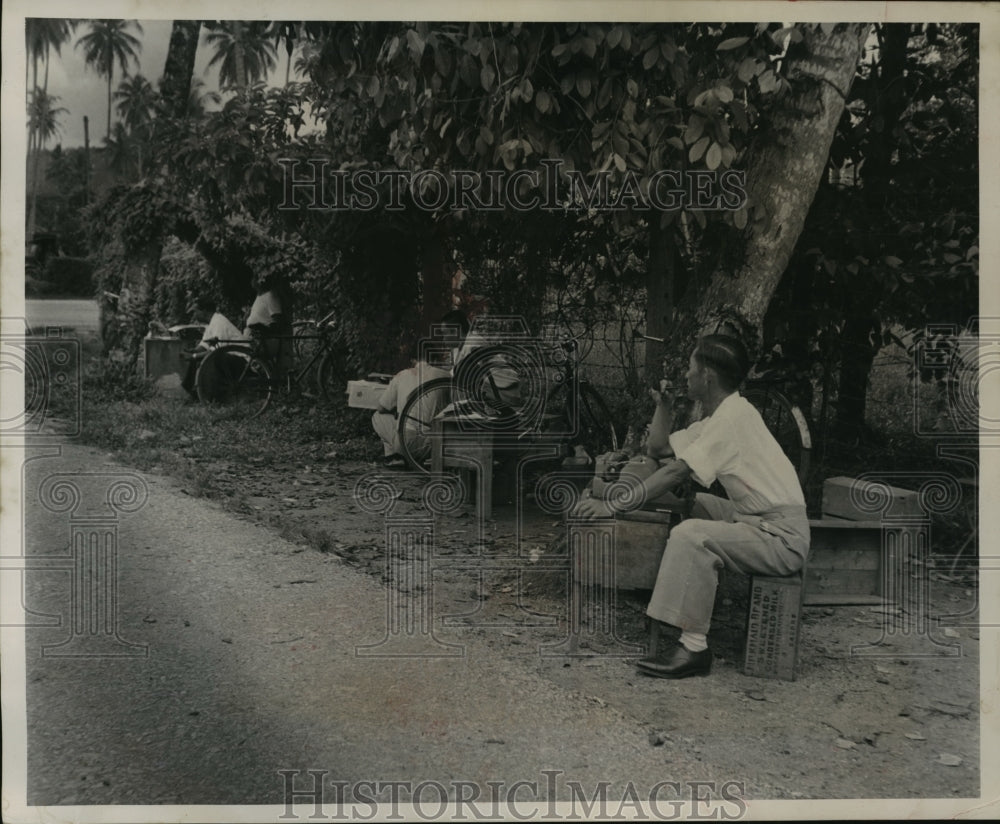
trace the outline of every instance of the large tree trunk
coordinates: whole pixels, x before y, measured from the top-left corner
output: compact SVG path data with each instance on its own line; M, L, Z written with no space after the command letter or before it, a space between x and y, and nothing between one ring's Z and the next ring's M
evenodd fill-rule
M156 239L150 243L127 263L124 284L130 293L129 324L132 336L129 354L134 362L138 362L142 337L146 334L149 322L153 317L153 299L158 278L163 239ZM184 118L189 94L200 25L199 21L174 21L164 69L163 94L167 112L178 118Z
M871 24L840 24L830 31L813 24L798 24L803 42L789 49L785 71L793 89L769 111L769 127L751 148L747 172L747 189L750 220L743 235L744 253L740 264L734 272L724 265L717 266L706 279L691 284L678 307L680 322L674 325L669 352L682 362L696 334L713 331L722 319L738 326L752 348L759 340L761 323L772 295L790 259L827 162L829 151Z
M174 20L173 24L163 76L162 95L167 107L167 111L175 118L184 118L190 93L200 28L200 21Z

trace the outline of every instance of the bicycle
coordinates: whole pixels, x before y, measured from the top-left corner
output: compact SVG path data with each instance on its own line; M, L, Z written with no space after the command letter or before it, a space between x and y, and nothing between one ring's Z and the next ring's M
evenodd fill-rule
M264 413L275 394L306 384L315 367L316 387L320 396L329 401L335 400L343 389L339 368L342 356L335 349L334 325L332 321L334 311L315 323L316 335L295 334L254 337L247 341L230 342L210 341L212 347L197 369L195 380L196 391L200 401L226 407L236 416L252 418ZM293 349L295 342L316 341L315 347L304 363L294 363L288 369L281 361L286 349ZM278 352L272 353L267 350L276 342Z
M760 412L765 424L795 468L801 485L806 486L811 464L812 441L808 419L801 407L790 399L784 390L789 380L778 370L769 370L747 378L739 392ZM635 329L634 337L663 344L664 339L645 335ZM674 390L678 387L668 387Z
M397 430L404 458L411 468L426 472L426 445L432 434L435 419L450 402L475 431L513 441L546 439L564 447L581 447L591 459L618 448L623 436L600 393L585 379L578 378L575 367L576 339L562 340L547 363L535 344L514 342L475 348L459 362L452 377L434 379L423 384L410 395L399 412ZM517 390L498 384L498 374L517 374Z

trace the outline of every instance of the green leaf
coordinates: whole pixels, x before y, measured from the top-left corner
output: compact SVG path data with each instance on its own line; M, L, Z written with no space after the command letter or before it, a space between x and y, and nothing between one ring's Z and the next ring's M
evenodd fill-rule
M625 172L627 165L625 160L622 156L617 153L613 153L613 160L614 164L619 172Z
M534 95L534 89L530 79L525 77L520 86L521 96L525 101L530 102Z
M746 208L740 208L733 213L733 221L737 229L741 230L745 229L748 221L748 217Z
M692 115L684 132L684 140L687 144L691 144L698 140L704 132L706 122L704 118L699 115Z
M654 46L646 51L643 57L642 65L644 70L649 70L658 62L660 55L659 49Z
M544 90L540 90L535 94L534 101L535 99L536 108L543 114L547 113L550 109L551 101L550 95Z
M576 78L574 74L570 73L563 76L560 81L560 88L563 95L569 95L575 86Z
M892 268L897 268L902 265L902 260L897 257L889 255L891 256L887 256L883 259L886 265L890 266Z
M721 149L718 143L713 142L706 153L705 160L707 168L713 171L719 167L722 157Z
M491 91L496 75L492 66L487 65L482 68L480 72L480 81L483 88L487 92Z
M722 41L716 48L717 51L723 51L735 49L747 43L750 38L745 36L741 37L729 38Z
M740 64L737 71L737 76L740 81L747 84L755 75L757 70L757 61L752 57L746 57Z
M585 37L582 42L582 50L588 58L593 59L596 55L597 45L594 39L589 37Z
M406 32L407 42L414 60L418 60L422 57L425 46L425 42L416 30L412 29Z
M714 91L721 103L729 103L735 98L732 89L727 85L720 84L719 86L715 87Z
M622 40L623 34L623 29L621 25L615 25L608 33L606 37L606 41L610 49L616 48Z
M709 145L710 139L707 135L701 138L690 148L688 156L690 162L695 163L702 157Z
M602 85L597 97L597 104L599 108L604 108L610 102L612 94L612 83L611 78L607 78Z
M592 89L591 82L588 76L582 74L577 76L576 81L576 88L580 96L583 98L589 97Z
M633 78L628 78L626 86L629 97L636 98L638 95L638 86L637 82Z

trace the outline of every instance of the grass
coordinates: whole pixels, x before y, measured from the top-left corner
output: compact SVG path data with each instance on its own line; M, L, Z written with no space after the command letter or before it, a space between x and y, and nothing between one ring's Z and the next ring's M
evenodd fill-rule
M153 385L136 378L122 378L116 365L106 365L89 370L84 376L81 440L112 452L119 459L139 469L161 471L187 481L192 493L209 497L236 497L230 485L220 482L205 467L221 462L239 467L277 467L299 460L305 451L336 460L371 460L381 453L366 415L336 404L276 402L258 418L247 420L226 419L211 407L160 396Z

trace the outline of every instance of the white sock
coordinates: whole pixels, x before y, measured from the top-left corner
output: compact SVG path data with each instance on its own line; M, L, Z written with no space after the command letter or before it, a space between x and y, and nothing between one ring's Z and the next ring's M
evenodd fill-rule
M706 634L683 631L679 639L681 644L690 652L700 652L706 650L708 646Z

